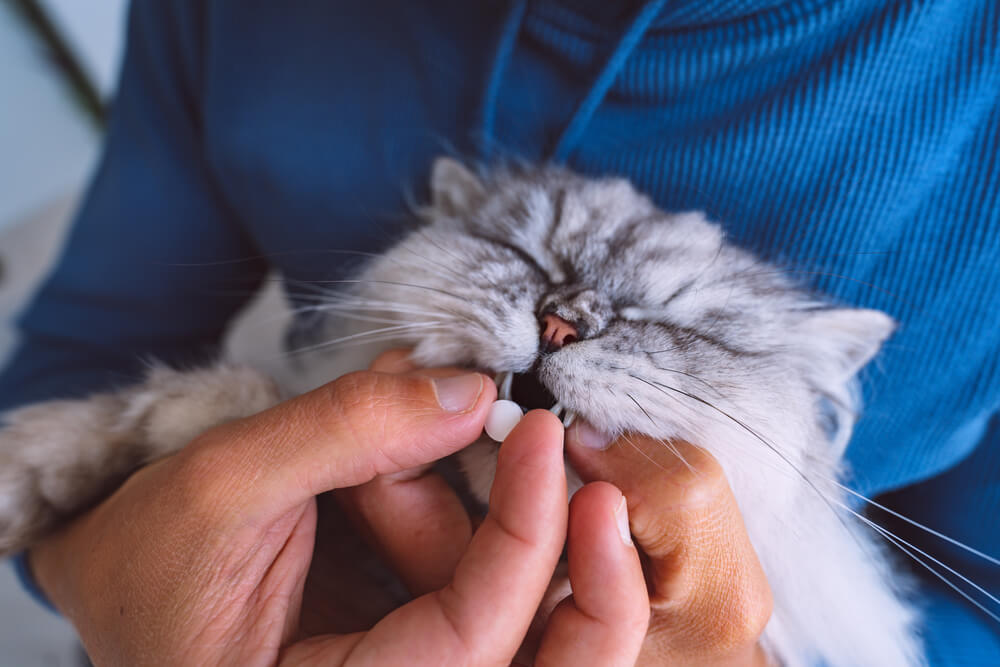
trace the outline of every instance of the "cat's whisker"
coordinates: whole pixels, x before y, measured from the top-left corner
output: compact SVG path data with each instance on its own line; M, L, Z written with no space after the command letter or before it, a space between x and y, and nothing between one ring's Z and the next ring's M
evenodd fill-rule
M429 261L425 262L417 261L403 261L396 258L392 258L392 262L409 273L420 272L424 272L429 275L432 275L444 281L454 282L457 277L461 277L460 274L456 275L449 275L433 268L434 263ZM417 260L427 259L413 253ZM404 249L412 251L404 246Z
M468 280L468 276L463 274L455 269L444 264L435 261L425 256L419 254L407 245L403 244L398 247L413 255L419 260L443 269L448 272L451 276L441 273L434 274L447 280L453 280L455 277L462 281ZM466 262L460 262L461 266ZM421 266L419 264L415 266Z
M366 342L371 338L381 334L391 333L395 335L408 331L416 329L424 329L442 326L447 323L437 321L421 322L385 327L340 337L332 340L288 351L286 355L291 355L303 353L320 349L346 342L356 340L362 340Z
M824 476L823 480L866 504L878 509L934 537L950 544L993 565L1000 566L1000 559L975 548L900 513L858 492L834 478ZM751 430L750 432L758 439L762 437ZM774 447L765 442L773 452ZM813 487L820 494L819 488ZM794 471L796 466L791 466Z
M687 468L693 472L697 472L690 464L676 447L671 443L664 441L664 443L667 447L678 459L682 461ZM638 401L631 393L626 392L626 396L638 407L654 426L655 429L659 426L650 414Z
M411 315L438 318L446 313L456 320L469 318L459 317L457 313L440 309L433 310L417 308L403 304L369 302L340 300L341 301L325 301L313 307L315 311L341 313L365 313L369 316L392 315L409 316Z
M1000 624L1000 617L989 610L982 604L965 591L961 590L955 583L949 580L939 572L935 570L916 556L908 549L891 536L882 531L876 526L871 527L878 532L887 540L920 565L948 586L971 604L979 609L997 623Z
M411 306L409 304L356 298L352 300L342 297L331 300L322 300L318 306L314 306L313 310L341 313L353 310L365 310L377 313L384 313L406 315L420 315L438 318L445 316L449 316L456 321L462 321L485 330L489 332L489 327L475 318L464 313L447 308L441 307L435 310L418 309ZM320 301L320 296L314 298ZM407 320L399 320L403 323Z
M910 518L876 501L869 498L834 479L828 479L828 481L847 493L870 505L895 517L924 532L967 552L992 564L1000 566L1000 558L992 556L961 542Z
M453 253L445 247L437 243L428 235L424 229L419 229L418 235L432 245L454 259L459 266L467 265L469 259L464 259ZM493 280L487 278L487 282L493 287L498 289L501 287ZM467 279L467 276L462 276L463 281Z
M876 531L929 571L960 593L1000 623L1000 618L985 608L940 573L909 551L907 547L919 552L940 565L969 585L988 597L992 601L1000 605L1000 600L967 577L894 534L870 519L853 510L825 493L810 480L783 454L771 443L743 422L699 397L675 388L655 382L655 384L693 399L724 415L759 440L794 470L837 516L833 506L840 507ZM828 481L862 500L868 502L915 526L987 560L992 563L998 563L996 559L922 525L857 493L835 480ZM633 377L649 384L651 383L633 374Z
M870 527L895 546L915 562L948 586L1000 625L1000 616L986 607L983 603L975 599L971 595L919 557L914 552L914 550L956 576L961 580L983 594L996 604L1000 604L997 598L981 587L934 557L901 538L864 516L842 505L845 510Z
M432 311L414 308L411 304L375 300L356 297L351 303L356 303L358 308L366 309L374 311L382 311L403 314L413 314L440 317L444 314L451 316L456 320L461 320L488 332L492 331L490 327L476 318L462 312L441 306Z
M421 228L417 232L418 235L432 245L446 254L454 260L460 265L467 263L467 259L460 257L445 247L434 241L432 237L428 235L425 229Z
M666 395L666 390L689 398L711 409L732 421L765 445L791 468L824 502L838 519L848 534L857 542L857 539L834 509L826 495L784 454L775 446L749 426L726 411L716 406L710 402L696 395L656 381L647 380L633 374L632 377L654 387L661 387L660 391Z
M935 563L983 595L996 605L1000 606L1000 598L993 594L964 575L935 557L909 542L844 504L833 501L840 507L877 531L884 536L889 537Z
M340 295L333 298L328 298L321 302L320 307L349 307L366 310L418 314L433 315L436 311L416 307L412 304L400 302L373 299L351 295Z
M712 391L721 398L724 398L723 394L713 385L695 374L675 369L664 367L653 365L658 370L670 372L688 377L700 383Z
M930 566L912 553L910 549L914 550L941 566L967 584L983 594L996 604L1000 605L1000 599L966 576L893 533L873 520L859 513L836 499L832 498L810 483L810 487L829 505L836 505L867 525L892 543L912 559L965 597L999 623L1000 619ZM824 478L829 482L852 495L881 509L912 525L925 531L930 534L980 557L992 563L998 563L997 559L910 519L856 492L834 479ZM777 452L773 445L768 445L771 450ZM761 437L749 429L759 439Z
M340 306L351 306L358 309L406 314L422 315L439 318L446 314L456 319L461 320L486 332L492 334L494 329L487 324L461 310L435 305L433 311L413 307L412 303L391 300L373 299L368 297L339 290L322 290L314 284L308 284L303 286L311 291L307 294L302 292L291 294L296 299L316 302L321 310L324 305L331 311ZM364 280L332 280L330 281L316 281L334 284L391 284L429 290L444 294L462 302L463 307L468 302L456 294L430 286L386 281Z
M322 309L335 313L340 317L352 320L366 322L388 324L405 324L410 321L401 319L391 319L389 318L364 315L349 310L333 309Z
M397 311L381 309L359 309L333 306L331 307L317 308L315 311L336 313L339 316L354 319L370 321L382 320L388 323L394 323L403 324L413 321L409 319L391 319L374 315L362 314L366 311L374 313L385 313L389 315L397 314L400 315L416 315L437 317L441 317L442 313L426 312Z
M400 338L401 334L397 332L392 332L373 336L369 338L358 339L332 344L328 347L323 347L324 351L338 351L347 348L355 347L385 342L393 342L402 347L408 346L413 344L405 340ZM286 352L276 358L286 358L295 356L310 351L311 348L304 351L298 349Z
M676 346L672 347L659 350L641 350L641 352L648 355L652 355L659 354L676 351L679 348Z
M659 462L654 459L641 448L629 437L627 433L622 433L620 437L626 441L629 445L643 456L655 466L662 470L666 470Z
M324 280L308 281L315 285L332 284L340 284L344 285L357 284L379 284L425 290L441 294L457 300L465 304L468 299L452 292L447 290L431 286L409 283L399 281L364 279L342 279L340 280Z

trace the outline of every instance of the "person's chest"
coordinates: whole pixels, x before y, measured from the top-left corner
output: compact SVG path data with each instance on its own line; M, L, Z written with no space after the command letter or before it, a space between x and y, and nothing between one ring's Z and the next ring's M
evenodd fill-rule
M569 156L568 166L588 174L626 176L667 209L706 209L738 242L788 267L803 283L846 303L884 309L902 324L866 381L867 417L860 422L851 454L858 468L879 473L862 484L883 489L946 467L973 446L969 423L996 408L1000 379L995 358L1000 339L989 313L1000 312L998 214L1000 128L994 90L981 68L1000 55L983 51L978 67L959 67L968 16L955 14L950 43L938 55L925 47L937 29L933 17L858 11L816 28L790 22L735 36L706 30L652 35L634 52L592 115ZM377 0L334 12L321 3L288 8L217 5L209 39L203 113L208 156L221 191L257 245L294 287L342 279L370 252L378 252L416 223L410 205L422 202L432 157L448 152L483 164L546 160L614 42L561 35L545 12L528 12L507 57L497 53L506 4L470 10L454 3L390 8Z

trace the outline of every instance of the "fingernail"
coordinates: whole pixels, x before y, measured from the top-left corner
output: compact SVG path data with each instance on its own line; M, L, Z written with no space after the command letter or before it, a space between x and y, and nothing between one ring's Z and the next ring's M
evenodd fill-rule
M629 547L633 546L633 543L630 532L627 505L626 498L622 496L615 511L615 518L619 534L624 544Z
M570 429L569 438L574 441L579 445L586 448L597 450L603 450L607 448L611 441L611 437L597 430L584 420L577 419Z
M433 381L439 404L443 409L449 412L463 412L472 408L478 400L483 388L483 376L476 373L435 379Z

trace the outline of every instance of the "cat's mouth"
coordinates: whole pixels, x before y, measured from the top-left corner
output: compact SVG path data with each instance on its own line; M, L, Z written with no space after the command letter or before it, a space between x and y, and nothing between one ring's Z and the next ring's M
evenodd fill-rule
M515 373L504 371L495 375L495 381L498 388L498 398L515 402L525 411L536 409L547 409L561 419L564 427L568 428L577 416L575 412L563 406L549 390L538 379L534 372L522 373Z

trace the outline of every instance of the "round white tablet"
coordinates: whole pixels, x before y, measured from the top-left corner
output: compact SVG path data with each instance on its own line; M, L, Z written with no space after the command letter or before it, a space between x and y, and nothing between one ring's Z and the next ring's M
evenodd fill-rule
M521 419L523 415L521 407L513 401L501 399L494 402L491 407L485 422L484 431L495 441L502 442Z

